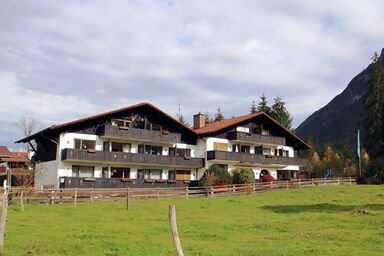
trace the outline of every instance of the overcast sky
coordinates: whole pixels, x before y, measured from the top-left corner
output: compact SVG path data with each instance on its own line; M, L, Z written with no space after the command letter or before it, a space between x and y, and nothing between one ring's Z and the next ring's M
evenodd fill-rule
M0 144L16 149L13 142L22 136L13 124L22 116L40 119L43 127L143 101L149 101L175 116L180 103L182 113L190 123L192 115L200 111L214 113L219 106L226 117L248 113L251 100L258 101L261 94L265 93L270 101L278 95L284 98L293 117L295 127L313 112L327 103L344 89L350 80L369 64L374 51L380 51L384 44L384 1L323 0L319 1L272 0L164 1L20 1L2 1L0 11Z

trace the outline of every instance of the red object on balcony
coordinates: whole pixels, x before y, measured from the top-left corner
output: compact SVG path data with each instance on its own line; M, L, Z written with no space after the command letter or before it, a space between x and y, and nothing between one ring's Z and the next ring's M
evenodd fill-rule
M265 182L275 182L275 180L273 176L271 175L266 175L262 177L262 181Z

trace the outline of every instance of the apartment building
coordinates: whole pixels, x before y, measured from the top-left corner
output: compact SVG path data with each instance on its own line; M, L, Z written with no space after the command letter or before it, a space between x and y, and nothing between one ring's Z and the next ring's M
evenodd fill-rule
M35 177L35 186L56 187L66 188L71 187L155 187L190 186L197 185L205 170L212 164L219 164L230 172L239 167L253 168L257 179L268 173L277 178L289 178L303 166L307 164L308 160L297 157L299 151L305 151L310 148L306 143L264 113L257 113L208 124L204 124L204 115L198 114L194 116L194 126L190 127L180 122L150 103L145 102L58 125L54 125L16 142L19 143L30 143L35 153L33 160L36 164ZM36 148L30 141L36 141Z

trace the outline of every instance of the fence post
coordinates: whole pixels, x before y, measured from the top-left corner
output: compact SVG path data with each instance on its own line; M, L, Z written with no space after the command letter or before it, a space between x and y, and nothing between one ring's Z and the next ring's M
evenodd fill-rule
M236 186L234 185L232 185L232 193L234 194L236 191Z
M159 189L157 186L155 192L156 190L156 198L159 199Z
M214 193L212 185L210 188L210 195L212 196Z
M131 188L127 187L126 196L126 210L129 210L130 206L130 189Z
M22 213L24 210L24 195L23 197L24 194L23 189L20 194L20 203Z
M299 190L301 187L301 179L299 179Z
M312 187L314 184L314 179L312 177L311 181Z
M94 198L93 199L94 195L94 190L91 191L90 200L91 204L92 203Z
M78 192L78 188L75 188L74 195L74 206L77 206L77 202Z
M340 184L340 178L338 176L337 182L339 186Z
M270 184L270 188L272 191L273 187L273 182L271 180Z
M169 217L172 235L175 248L176 248L177 256L184 256L183 250L181 244L179 237L178 230L177 231L176 213L175 207L174 205L170 205L169 208Z
M53 204L54 204L54 190L52 190L51 193L50 203Z
M3 200L2 205L3 203L1 219L0 224L0 250L2 253L4 246L4 237L6 221L7 217L8 199L8 189L6 188L3 195Z
M254 195L256 192L256 184L254 183L252 183L252 188Z
M352 184L352 179L353 178L349 177L350 184Z
M189 189L187 185L185 188L185 192L186 198L189 198Z

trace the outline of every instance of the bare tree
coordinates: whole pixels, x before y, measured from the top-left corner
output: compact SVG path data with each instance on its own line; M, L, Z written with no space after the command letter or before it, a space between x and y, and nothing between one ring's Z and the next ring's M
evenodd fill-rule
M24 137L27 137L33 134L39 127L41 123L40 122L38 119L22 116L16 123L15 125L21 130ZM30 145L28 144L26 144L26 148L27 152L30 152L31 150Z

